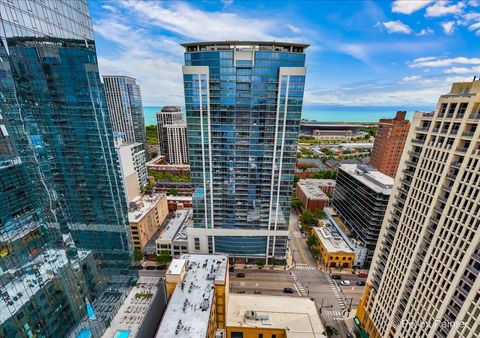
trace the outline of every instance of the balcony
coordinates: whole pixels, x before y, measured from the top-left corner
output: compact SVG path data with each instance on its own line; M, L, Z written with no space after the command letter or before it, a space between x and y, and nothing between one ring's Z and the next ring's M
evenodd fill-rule
M461 167L461 163L457 161L453 161L455 162L451 162L451 166L455 168L459 168Z
M478 114L471 114L469 117L470 120L480 120L480 114L476 113Z
M416 157L420 156L420 152L417 152L410 150L409 149L408 154L412 156L418 156Z
M437 199L440 201L444 203L448 202L447 201L447 198L445 196L441 196Z
M444 184L446 185L442 185L441 189L442 187L442 189L447 191L450 192L451 192L452 186L448 185Z
M423 140L421 139L415 139L415 138L410 141L414 144L420 145L424 145L425 141L423 138Z
M457 176L456 174L452 173L448 173L446 176L447 178L451 180L455 180Z
M433 128L432 131L433 132L435 133L439 131L439 128Z
M457 146L456 151L463 153L466 153L468 148L464 147L458 147Z
M433 117L434 116L434 112L430 112L432 113L423 113L422 117L428 117L426 118L430 117Z
M468 137L470 138L474 136L474 131L464 131L462 134L463 137Z
M428 132L429 128L427 127L417 127L416 126L415 131L424 132Z

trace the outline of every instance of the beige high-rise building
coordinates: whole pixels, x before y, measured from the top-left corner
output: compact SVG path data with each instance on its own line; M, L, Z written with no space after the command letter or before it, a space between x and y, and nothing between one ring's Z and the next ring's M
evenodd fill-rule
M380 234L367 284L357 314L371 337L478 337L480 330L480 209L480 98L480 80L453 84L451 92L441 96L435 113L416 113L413 119Z

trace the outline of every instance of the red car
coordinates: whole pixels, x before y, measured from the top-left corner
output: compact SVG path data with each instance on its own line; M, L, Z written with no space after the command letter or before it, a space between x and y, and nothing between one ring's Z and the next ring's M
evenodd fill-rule
M360 273L359 272L358 277L363 278L367 278L368 277L368 273L362 273L364 272Z
M245 277L245 273L237 273L236 276L238 278L244 278Z

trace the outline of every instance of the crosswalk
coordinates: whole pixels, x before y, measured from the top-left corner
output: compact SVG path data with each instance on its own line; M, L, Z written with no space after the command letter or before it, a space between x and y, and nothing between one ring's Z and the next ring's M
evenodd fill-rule
M294 269L299 270L318 270L318 268L313 266L301 265L296 265L294 268Z
M341 296L340 295L340 291L337 285L328 274L327 276L327 280L332 289L333 292L342 310L345 310L346 308L345 304Z
M334 317L342 317L342 313L340 311L334 310L322 310L322 314L328 315Z
M301 296L307 296L308 293L302 285L298 280L298 278L292 270L291 275L294 281L295 287L297 289Z

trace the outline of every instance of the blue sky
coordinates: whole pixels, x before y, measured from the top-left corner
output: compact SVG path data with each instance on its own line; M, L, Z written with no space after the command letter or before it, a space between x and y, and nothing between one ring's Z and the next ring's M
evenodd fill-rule
M144 105L183 105L183 92L181 72L183 49L178 43L211 40L282 40L310 43L307 53L308 73L305 94L305 105L308 110L342 107L391 107L409 109L426 109L435 107L438 96L448 91L452 81L471 80L474 75L480 75L480 0L448 1L290 1L172 1L106 1L90 0L90 6L96 37L101 74L123 74L137 78L141 86Z

